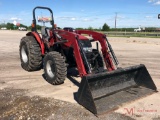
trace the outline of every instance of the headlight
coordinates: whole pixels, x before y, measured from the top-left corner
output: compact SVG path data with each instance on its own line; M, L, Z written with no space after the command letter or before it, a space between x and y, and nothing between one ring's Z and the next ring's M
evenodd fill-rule
M83 50L86 52L92 52L92 47L83 47Z

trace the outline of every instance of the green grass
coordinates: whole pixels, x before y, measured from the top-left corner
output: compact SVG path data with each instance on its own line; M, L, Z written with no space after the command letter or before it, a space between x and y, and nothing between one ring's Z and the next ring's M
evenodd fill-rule
M115 32L111 31L113 32L100 32L103 33L110 37L138 37L153 38L160 38L160 32Z

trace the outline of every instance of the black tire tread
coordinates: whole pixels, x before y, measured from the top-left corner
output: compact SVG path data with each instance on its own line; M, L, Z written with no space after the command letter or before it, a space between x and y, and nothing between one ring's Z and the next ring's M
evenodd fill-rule
M29 58L28 63L28 65L24 65L24 64L21 57L20 56L21 60L21 64L22 68L26 70L27 71L33 71L40 70L42 67L42 60L41 49L38 43L33 36L26 36L22 38L20 43L20 47L21 49L21 45L24 41L26 43L28 52L28 60ZM21 52L20 48L19 51L20 52Z
M54 85L58 85L64 83L65 77L66 79L67 69L64 57L62 56L61 55L59 52L53 51L51 52L50 52L44 57L44 61L46 61L46 57L49 55L50 56L54 59L57 72L55 73L56 75L56 79L54 80L49 80L46 76L46 80L50 83Z

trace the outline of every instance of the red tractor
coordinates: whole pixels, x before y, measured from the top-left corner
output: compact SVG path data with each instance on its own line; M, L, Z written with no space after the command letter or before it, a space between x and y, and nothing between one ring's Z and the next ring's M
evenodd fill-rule
M22 68L28 71L34 71L44 69L45 78L50 84L56 85L64 83L67 73L67 69L71 67L77 67L79 74L82 79L80 84L79 89L75 97L78 102L79 103L95 114L100 114L110 110L116 108L123 103L134 100L140 97L143 97L156 91L157 89L145 66L144 65L140 65L124 68L117 68L118 62L116 57L113 51L111 46L108 41L105 34L100 33L92 31L84 30L74 30L70 28L66 28L63 30L55 28L54 23L53 17L53 13L51 9L46 7L37 7L33 9L33 16L32 31L26 34L26 36L21 39L20 46L20 54L21 64ZM53 28L49 28L44 26L41 29L41 34L38 33L36 27L35 9L44 9L49 10L51 14L51 18L50 22ZM98 43L96 48L93 48L91 42L95 42L93 41L98 41L101 46L101 51L100 53ZM84 34L90 36L90 39L83 35Z

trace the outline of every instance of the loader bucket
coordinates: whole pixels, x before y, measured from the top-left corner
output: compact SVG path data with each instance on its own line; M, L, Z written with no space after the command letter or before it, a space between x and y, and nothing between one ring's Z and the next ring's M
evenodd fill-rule
M157 91L157 89L154 83L145 66L143 65L137 65L139 66L134 66L126 68L120 69L115 70L110 72L105 72L92 75L88 75L83 77L78 91L76 94L76 98L79 104L80 104L93 113L97 115L103 114L110 111L117 109L120 106L127 102L130 102L140 98L144 97Z

